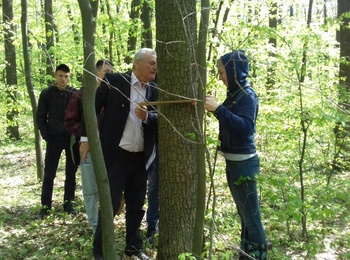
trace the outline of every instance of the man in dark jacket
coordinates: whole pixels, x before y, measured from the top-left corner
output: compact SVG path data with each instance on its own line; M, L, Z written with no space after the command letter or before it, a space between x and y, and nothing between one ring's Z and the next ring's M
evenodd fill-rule
M56 69L54 76L56 80L55 85L50 86L42 91L39 98L36 120L41 134L46 143L45 167L42 187L41 200L42 208L39 215L42 218L49 214L52 204L53 185L60 157L63 150L65 150L66 160L66 166L65 171L66 177L64 187L64 195L63 208L67 213L75 215L78 213L73 209L72 201L74 200L76 184L76 176L77 166L73 161L70 146L70 137L64 125L64 121L65 111L71 97L74 93L76 89L68 85L70 78L70 70L67 65L61 64Z
M83 159L80 164L82 188L86 212L88 219L88 221L92 228L94 233L98 222L98 206L99 202L97 185L93 166L90 153L88 153L86 158ZM78 139L80 140L81 130L81 124L83 116L83 107L82 100L84 88L80 88L72 98L71 98L66 111L64 120L65 126L70 134L74 135ZM111 61L105 60L98 60L96 64L96 87L99 87L105 74L113 72L113 65ZM97 119L100 121L101 117Z

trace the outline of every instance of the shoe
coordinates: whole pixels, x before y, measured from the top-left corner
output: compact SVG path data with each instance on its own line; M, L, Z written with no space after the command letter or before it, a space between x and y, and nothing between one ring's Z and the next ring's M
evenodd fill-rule
M143 260L151 260L152 258L147 255L141 251L140 251L137 256L138 259Z
M78 215L79 212L74 209L72 202L65 202L63 206L65 212L69 214L74 216Z
M129 256L124 253L124 254L121 259L124 260L152 260L154 259L150 257L141 251L136 254L138 255L133 255Z
M271 242L267 240L266 242L267 250L272 250L273 246L272 242Z
M146 235L146 239L151 245L154 241L154 238L157 231L158 230L154 227L148 227Z
M94 260L103 260L103 256L99 254L94 254Z
M37 218L44 219L50 214L50 209L48 207L44 206L40 211L38 215L37 214Z

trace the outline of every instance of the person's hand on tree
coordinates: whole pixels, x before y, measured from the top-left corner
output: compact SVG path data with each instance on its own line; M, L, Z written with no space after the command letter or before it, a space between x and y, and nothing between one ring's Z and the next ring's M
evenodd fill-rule
M209 95L207 96L206 97L205 104L205 108L206 110L212 112L216 112L214 111L218 108L219 104L216 101L214 97L210 95Z

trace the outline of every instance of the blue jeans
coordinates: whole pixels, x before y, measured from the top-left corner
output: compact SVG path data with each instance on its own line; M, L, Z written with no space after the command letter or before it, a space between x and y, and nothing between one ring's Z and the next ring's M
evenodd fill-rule
M154 168L152 172L148 174L147 198L148 202L148 206L147 210L146 219L148 226L148 227L155 228L157 227L157 225L159 217L159 172L158 163L154 163Z
M97 185L96 179L90 153L88 153L87 156L86 161L80 163L82 188L84 200L85 207L89 223L95 231L98 221L98 211L99 207L98 203L99 201Z
M257 186L255 176L259 174L260 164L258 156L257 155L249 159L242 161L234 161L226 160L226 174L229 187L237 208L241 221L241 239L243 243L251 243L259 245L263 245L266 243L264 230L262 224L260 214L260 210L257 191Z

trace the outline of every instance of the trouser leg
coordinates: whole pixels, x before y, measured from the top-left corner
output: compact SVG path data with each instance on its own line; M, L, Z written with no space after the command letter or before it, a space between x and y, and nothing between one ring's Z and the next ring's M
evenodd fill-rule
M242 223L241 244L241 249L254 256L256 248L260 248L265 254L257 255L254 257L263 257L257 259L266 259L266 244L265 235L260 216L260 208L258 198L255 176L259 171L259 161L257 156L250 159L240 162L226 161L227 165L227 178L231 193L235 202ZM247 245L254 245L254 248L249 249Z
M148 205L146 218L148 226L148 227L152 228L156 228L159 217L159 175L158 168L159 167L155 166L154 171L148 174L147 195Z
M41 202L42 206L46 206L49 209L51 209L52 203L53 186L59 161L60 156L62 151L62 148L57 144L51 141L48 141L47 144L46 148L45 163L44 176L42 185Z
M138 251L142 250L142 240L140 236L140 230L139 230L144 213L143 207L145 200L147 184L147 174L146 172L143 157L133 160L133 171L126 180L124 194L126 206L126 244L125 253L128 255L134 255L138 253Z
M85 209L86 211L89 223L95 230L97 225L98 219L98 191L97 186L96 179L90 153L88 152L87 157L85 162L81 162L80 166L81 172L82 191L83 193Z
M142 249L142 241L139 234L139 228L144 214L143 207L146 193L147 177L144 161L143 153L136 157L132 156L127 156L123 154L117 154L115 159L107 169L110 187L110 190L113 212L114 217L119 208L122 194L124 192L126 207L126 246L125 253L129 255L135 254ZM102 235L101 216L99 213L98 223L94 237L93 246L94 254L102 255Z
M65 143L66 163L65 174L66 174L65 178L64 191L64 201L65 203L69 203L73 200L74 200L75 195L76 183L76 174L77 168L78 166L74 164L69 144L68 142L66 145Z

